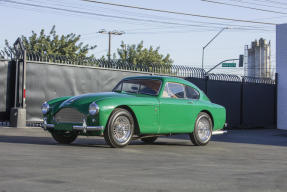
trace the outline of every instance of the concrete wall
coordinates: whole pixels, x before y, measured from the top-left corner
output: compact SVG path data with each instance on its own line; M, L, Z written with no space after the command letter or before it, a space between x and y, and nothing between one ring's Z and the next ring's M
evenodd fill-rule
M11 66L11 62L10 62L7 60L0 59L0 121L8 121L9 119L10 108L12 104L13 98L13 96L11 96L12 90L14 88L13 84L15 82L11 80L11 70L12 70Z
M41 104L45 101L58 97L65 96L73 96L92 92L96 92L111 91L116 84L122 79L126 77L133 76L150 75L149 73L137 72L118 70L98 68L92 67L71 65L63 64L64 65L58 64L35 62L27 62L26 100L27 108L27 121L42 121Z
M279 129L283 129L287 130L287 74L287 24L279 24L281 25L277 25L276 32L276 70L278 74L278 86L277 115L277 126Z
M6 111L7 95L7 84L8 68L8 61L6 60L0 60L0 99L0 112L2 112Z

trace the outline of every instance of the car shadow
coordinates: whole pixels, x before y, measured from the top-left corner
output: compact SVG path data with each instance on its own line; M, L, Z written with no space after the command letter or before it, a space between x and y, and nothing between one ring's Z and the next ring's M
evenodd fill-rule
M48 145L55 145L56 143L50 138L46 137L42 137L26 136L16 136L0 135L0 143L8 143L31 144Z
M0 135L0 143L7 143L22 144L26 144L47 145L59 145L64 146L85 147L92 147L111 148L104 142L106 141L102 138L96 137L98 138L85 138L83 137L77 138L75 142L71 144L67 145L58 143L51 138L49 137L29 136L16 136L4 135ZM160 146L160 145L165 146L193 146L192 144L188 142L176 141L156 141L155 143L151 144L147 144L142 142L138 140L133 140L130 145L149 146L155 145Z
M246 129L242 130L230 130L226 133L221 135L212 135L212 141L217 142L232 143L251 144L264 145L283 146L287 146L287 130L269 129ZM15 143L26 144L49 145L58 145L65 146L64 144L59 144L50 137L32 136L22 136L0 135L0 143ZM187 134L180 134L167 137L163 136L154 143L152 144L148 144L144 143L139 140L132 141L131 145L148 146L187 146L189 147L194 146L191 142ZM110 148L106 144L103 138L95 137L80 137L72 144L67 146L88 147L93 147Z
M287 146L287 130L271 129L259 129L253 128L255 129L243 129L227 130L227 133L219 135L213 135L211 140L217 142L233 143L250 144L264 145L281 146ZM179 134L181 135L177 135L170 137L174 139L178 139L189 140L189 136L186 134Z

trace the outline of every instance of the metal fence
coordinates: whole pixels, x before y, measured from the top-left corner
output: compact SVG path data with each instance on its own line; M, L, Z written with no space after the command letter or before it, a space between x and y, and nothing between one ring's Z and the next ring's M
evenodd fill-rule
M121 60L111 60L109 61L105 59L97 59L89 57L80 57L74 58L66 56L57 55L51 54L47 54L31 52L27 52L27 61L44 62L63 64L68 64L86 66L90 66L104 68L124 70L153 73L154 74L162 74L175 76L186 77L190 76L195 77L204 77L206 73L203 69L199 68L177 65L168 65L152 63L148 65L139 63L135 64L129 63L125 61Z
M237 127L252 127L261 126L266 127L276 125L276 102L277 97L276 92L277 88L277 84L275 80L250 77L243 77L235 75L223 74L208 74L203 69L185 66L151 64L147 66L139 64L132 64L118 60L107 61L102 59L84 58L74 58L63 56L27 52L26 56L27 62L27 81L26 85L27 119L30 122L39 122L41 117L40 107L41 103L55 97L70 95L75 95L90 92L108 91L121 79L128 76L141 75L165 75L181 77L195 84L206 93L212 102L225 106L227 113L227 123L232 126ZM7 53L0 52L0 58L10 58L9 65L11 73L6 81L15 82L16 77L13 71L17 58L13 52ZM10 98L9 101L14 100L14 95L21 96L20 92L16 94L9 88L10 92L0 94ZM15 104L12 102L6 102L6 120L10 107ZM2 87L6 83L2 83L0 89L5 91Z
M195 84L206 93L212 102L222 105L226 108L227 114L227 123L232 127L275 127L277 119L277 75L275 80L250 77L241 77L232 75L218 74L209 75L204 78L199 78L189 77L185 79Z

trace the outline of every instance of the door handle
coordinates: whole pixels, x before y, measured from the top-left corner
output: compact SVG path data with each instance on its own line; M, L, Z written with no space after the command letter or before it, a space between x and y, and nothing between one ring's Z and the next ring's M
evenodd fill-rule
M186 102L189 104L193 104L193 102L191 101Z

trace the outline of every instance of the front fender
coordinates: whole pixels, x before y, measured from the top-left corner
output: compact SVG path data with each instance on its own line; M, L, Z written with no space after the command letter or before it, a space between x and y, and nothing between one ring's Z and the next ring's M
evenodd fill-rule
M157 128L154 127L158 126L157 118L155 116L159 115L155 113L155 106L158 106L158 101L156 98L150 97L134 97L132 98L113 98L96 101L100 108L99 117L99 121L100 125L106 127L107 124L110 116L114 109L121 106L126 106L130 109L131 109L139 125L139 129L144 132L147 131L147 132L151 131L151 132ZM148 119L151 121L146 121L146 119Z

